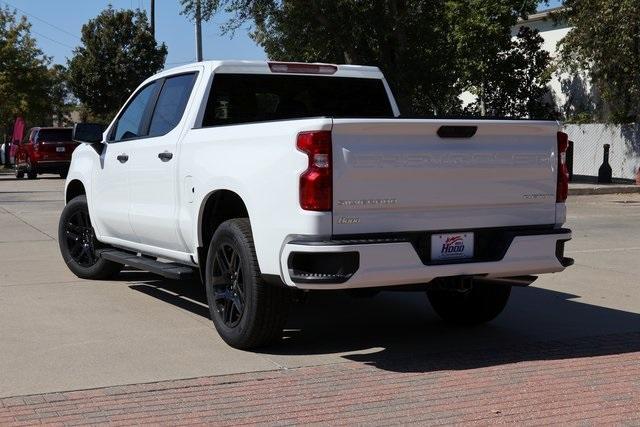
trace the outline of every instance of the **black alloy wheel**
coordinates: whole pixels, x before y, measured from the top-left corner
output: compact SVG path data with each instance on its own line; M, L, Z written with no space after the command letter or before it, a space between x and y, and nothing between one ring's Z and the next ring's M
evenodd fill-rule
M69 250L69 254L74 261L83 267L90 267L96 264L99 258L96 249L97 244L89 216L87 210L77 210L66 222L64 226L65 236Z
M101 280L112 278L121 271L124 265L104 259L100 255L100 250L108 247L98 241L90 217L86 196L82 195L69 201L61 213L58 230L58 241L62 257L69 269L77 276L84 279Z
M259 347L273 343L281 338L284 325L286 321L290 302L290 292L284 284L280 286L269 284L264 281L258 265L249 218L234 218L224 222L217 227L210 242L205 262L205 286L211 319L221 338L232 347L245 350Z
M218 249L215 255L213 266L212 278L215 307L226 327L233 328L239 324L244 313L245 303L245 291L244 276L240 256L232 246L227 244L222 244Z

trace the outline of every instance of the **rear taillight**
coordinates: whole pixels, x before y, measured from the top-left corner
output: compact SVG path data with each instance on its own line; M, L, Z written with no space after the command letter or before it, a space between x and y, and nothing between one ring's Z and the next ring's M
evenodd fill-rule
M569 142L567 133L562 132L558 132L557 135L558 162L557 183L556 202L561 203L565 202L568 195L569 177L569 173L567 165L567 153Z
M319 211L330 211L332 207L332 143L330 131L300 132L297 137L297 148L308 155L308 168L300 175L299 190L300 205L304 210Z

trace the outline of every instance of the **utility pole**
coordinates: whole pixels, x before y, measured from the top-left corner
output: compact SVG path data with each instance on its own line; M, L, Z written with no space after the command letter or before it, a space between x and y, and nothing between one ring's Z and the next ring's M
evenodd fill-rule
M150 0L150 22L151 32L155 42L155 0Z
M196 0L195 19L195 27L196 47L196 51L197 61L199 62L203 60L202 53L202 45L201 22L201 0Z

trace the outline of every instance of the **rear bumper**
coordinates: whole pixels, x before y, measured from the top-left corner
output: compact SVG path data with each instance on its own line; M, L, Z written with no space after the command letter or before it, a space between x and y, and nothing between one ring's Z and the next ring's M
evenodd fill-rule
M68 169L70 166L70 160L39 160L35 165L36 170L40 173L45 173L49 172L56 173Z
M281 255L281 276L286 285L302 289L343 289L390 286L427 283L438 278L462 276L481 276L487 278L503 278L548 273L560 272L573 263L572 259L564 257L564 242L571 240L571 231L566 229L557 229L515 234L497 260L449 264L429 265L411 241L404 241L400 238L396 239L386 239L350 241L341 241L337 240L317 242L309 241L293 241L284 245ZM350 266L339 271L326 271L326 264L335 265L340 263L341 256L345 264ZM315 263L309 262L314 256L325 257ZM316 268L324 271L310 271ZM356 258L356 267L352 266Z

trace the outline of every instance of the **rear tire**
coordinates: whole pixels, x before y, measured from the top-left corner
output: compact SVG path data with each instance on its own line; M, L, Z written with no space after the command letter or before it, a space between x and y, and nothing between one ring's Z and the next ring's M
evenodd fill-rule
M71 200L64 208L59 220L58 239L61 254L68 268L77 276L84 279L102 280L111 278L119 273L124 265L103 259L99 254L99 250L103 247L97 240L90 220L86 196L82 195Z
M68 175L68 170L62 170L64 171L60 171L59 175L61 179L66 179Z
M35 168L29 160L27 160L27 170L26 172L28 179L32 180L37 178L37 172Z
M221 338L230 346L240 349L249 349L263 346L280 339L287 317L291 299L289 289L265 283L259 269L249 220L245 217L226 221L219 226L210 243L206 261L205 285L211 318Z
M498 316L505 308L511 292L511 286L473 281L470 289L464 290L434 288L427 290L427 296L435 312L445 321L452 324L470 326L489 322Z

